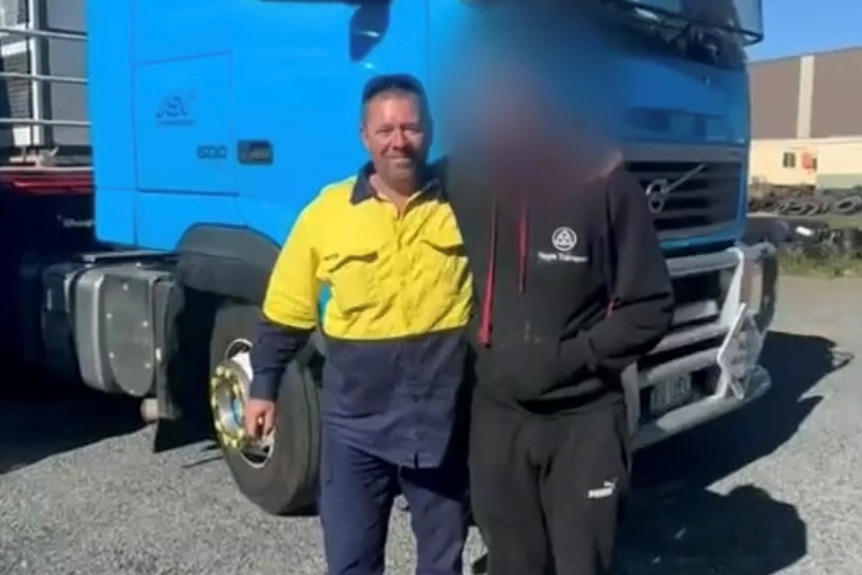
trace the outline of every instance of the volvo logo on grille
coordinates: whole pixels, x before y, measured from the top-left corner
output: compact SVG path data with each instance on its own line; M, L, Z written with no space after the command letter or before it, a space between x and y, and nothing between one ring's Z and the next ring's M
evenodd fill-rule
M690 170L675 180L670 180L662 178L651 181L645 188L645 193L647 198L650 211L654 214L660 213L664 210L672 192L692 178L706 169L707 164L701 163Z
M651 182L646 186L645 190L650 211L655 215L663 211L670 193L669 189L670 185L666 179L659 179Z

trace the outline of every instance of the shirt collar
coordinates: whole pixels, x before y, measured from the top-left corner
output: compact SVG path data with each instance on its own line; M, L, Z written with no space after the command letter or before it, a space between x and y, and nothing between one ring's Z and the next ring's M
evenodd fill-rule
M370 177L374 172L374 168L372 163L368 162L358 172L352 192L350 201L354 205L375 197L375 193L370 183ZM423 179L422 185L417 193L438 199L443 199L443 189L438 173L429 167Z

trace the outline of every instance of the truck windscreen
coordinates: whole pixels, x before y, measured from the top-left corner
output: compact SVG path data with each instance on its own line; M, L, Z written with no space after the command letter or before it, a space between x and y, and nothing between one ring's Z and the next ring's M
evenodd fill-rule
M631 49L639 52L652 51L680 56L686 59L727 69L740 69L746 65L745 48L763 38L761 0L643 0L639 1L617 0L604 0L599 3L620 27L621 34L616 35Z
M726 69L743 69L746 64L745 48L762 40L762 0L569 0L561 2L514 2L510 0L470 0L500 17L493 19L511 33L514 29L540 43L549 43L548 37L564 38L579 29L578 36L587 27L605 38L623 44L623 51L631 54L679 57L689 60Z
M629 5L644 17L661 21L669 25L676 26L680 23L714 29L739 35L740 41L746 45L757 43L763 38L762 11L762 0L633 0L616 2L621 5Z

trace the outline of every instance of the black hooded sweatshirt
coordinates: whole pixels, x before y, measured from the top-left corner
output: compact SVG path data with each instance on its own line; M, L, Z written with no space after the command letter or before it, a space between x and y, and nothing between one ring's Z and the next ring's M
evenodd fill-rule
M562 180L558 171L534 165L526 179L517 176L527 172L502 168L491 178L475 178L476 167L449 159L440 164L446 175L448 195L458 221L473 274L477 299L472 332L477 389L505 403L543 413L559 413L619 400L622 396L621 372L655 347L670 329L673 313L673 297L669 274L642 187L622 166L599 178Z

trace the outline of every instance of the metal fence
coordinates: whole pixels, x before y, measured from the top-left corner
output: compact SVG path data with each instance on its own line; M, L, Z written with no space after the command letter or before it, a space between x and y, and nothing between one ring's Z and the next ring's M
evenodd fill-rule
M83 30L83 0L0 0L0 114L0 146L7 158L12 154L9 150L24 150L39 162L59 163L58 150L68 147L78 154L89 147L89 123L86 118L86 84L84 55L87 36ZM70 29L77 27L68 22L78 22L80 30Z

